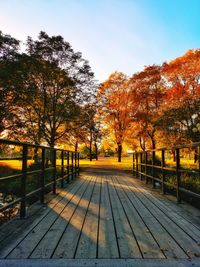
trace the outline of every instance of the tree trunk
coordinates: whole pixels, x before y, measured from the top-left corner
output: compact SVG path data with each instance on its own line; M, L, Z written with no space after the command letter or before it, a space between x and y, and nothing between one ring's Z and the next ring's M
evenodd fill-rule
M97 161L98 159L98 149L96 141L94 145L95 145L95 155Z
M140 142L140 146L143 151L145 151L146 147L146 143L144 139L143 139L141 136L139 140Z
M118 162L121 162L122 150L122 144L120 143L118 143Z
M156 145L155 136L155 129L153 132L149 133L148 134L151 140L152 148L152 149L156 149Z
M176 153L174 149L172 149L173 161L174 162L176 162Z
M50 143L49 144L51 148L54 148L55 144L55 139L54 134L52 134L50 139ZM54 165L54 160L55 162L54 155L54 150L50 150L50 158L49 159L51 164Z
M51 133L49 145L51 148L54 148L55 144L55 134L53 133Z
M79 151L78 150L78 140L76 140L75 147L75 152Z
M90 138L89 151L89 156L91 162L92 160L92 132L90 132Z
M195 147L194 152L194 163L197 163L198 159L198 147Z

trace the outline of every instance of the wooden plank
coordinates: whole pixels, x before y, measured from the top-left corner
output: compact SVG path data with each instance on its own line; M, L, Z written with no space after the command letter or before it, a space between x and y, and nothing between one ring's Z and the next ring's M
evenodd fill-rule
M145 189L144 188L140 188L140 191L143 192L146 196L147 197L151 199L152 203L153 203L162 211L175 223L181 228L192 238L197 242L200 242L200 229L196 226L192 224L193 223L189 221L178 214L177 210L173 210L172 211L171 206L167 205L165 199L162 200L162 201L149 192ZM178 203L177 206L179 205Z
M140 192L140 187L136 184L138 183L131 181L132 185L135 185L136 191L135 189L134 193L142 202L146 208L150 211L153 216L155 216L160 223L172 237L174 237L176 241L179 245L184 251L185 253L191 257L198 256L200 256L200 248L197 243L192 240L189 236L168 217L165 213L160 210L151 202L149 198L147 198L144 194Z
M29 207L27 211L27 218L25 219L20 219L18 216L14 218L9 220L9 221L4 223L0 228L0 243L11 235L12 235L13 231L14 233L16 229L22 228L22 229L24 228L24 224L28 221L30 217L35 217L35 214L37 217L39 212L40 213L42 209L43 211L44 206L39 203L35 203L35 204Z
M101 190L101 181L102 179L98 177L96 181L95 186L90 203L89 204L88 210L80 238L75 256L75 258L96 258L97 254L98 231L99 221L100 196Z
M122 205L128 219L137 241L141 251L144 258L165 258L164 254L163 253L160 249L160 248L156 242L148 228L143 221L127 196L119 185L119 183L115 180L117 179L113 179L113 185L119 197L121 204Z
M174 239L165 229L159 222L159 221L160 220L153 216L150 212L146 207L134 193L138 189L133 186L130 182L128 182L124 179L119 178L121 179L117 179L127 197L137 211L142 220L149 230L146 231L150 233L151 233L159 245L161 249L167 258L188 258L188 256L183 250L177 243Z
M184 203L180 205L178 204L177 203L176 197L167 194L163 195L158 189L152 189L151 185L150 184L148 185L145 184L141 181L137 180L137 183L141 185L142 188L147 188L147 190L157 197L156 198L162 200L160 201L164 201L166 206L168 206L168 208L178 214L182 217L187 220L194 225L199 229L200 227L200 210L192 206L188 203L184 202Z
M69 192L72 194L72 198L70 199L65 207L57 218L56 220L48 230L48 231L41 240L35 248L29 257L32 258L51 258L56 248L58 243L64 232L70 220L80 201L82 196L87 188L88 184L89 183L84 183L86 184L81 184L81 187L79 187L79 190L72 192L74 191Z
M42 216L44 212L44 209L46 209L47 205L51 205L49 204L56 201L55 195L54 195L50 193L46 195L45 196L46 202L45 204L41 204L38 202L35 203L29 207L28 208L27 212L27 216L25 219L21 219L18 217L12 219L0 226L0 245L5 239L9 239L11 235L11 239L13 239L13 236L14 234L23 232L26 227L32 223L35 219L39 219L40 215ZM60 198L60 197L61 196L57 197Z
M114 227L113 223L113 219L111 209L108 192L108 189L106 185L106 179L104 178L103 177L102 182L101 198L100 215L99 229L98 248L98 258L119 258L119 254L116 236Z
M65 192L64 197L60 199L60 201L53 207L51 209L45 217L26 235L24 239L20 241L16 247L7 255L7 258L28 258L31 253L38 243L46 233L51 226L62 211L74 194L79 188L79 183L77 183L77 187L73 187L69 192ZM85 182L83 185L84 186Z
M3 258L7 256L25 237L46 215L50 212L51 208L52 208L58 203L60 199L64 197L64 196L59 195L51 201L50 202L48 205L43 208L45 210L41 210L41 214L39 211L37 218L32 218L28 219L26 224L21 228L13 230L12 235L5 239L0 243L0 258Z
M198 259L187 260L187 259L178 260L166 259L34 259L18 260L14 259L12 260L0 260L0 267L57 267L64 267L68 266L73 267L81 267L85 266L90 267L133 267L170 267L200 267L200 260Z
M61 191L62 190L58 189L58 193L60 192L60 194L56 196L52 194L51 193L45 196L46 200L46 204L42 205L41 205L37 203L33 204L29 209L28 213L28 217L26 219L22 219L16 218L3 225L2 224L1 231L0 252L0 256L3 249L4 251L7 246L10 247L10 245L15 243L17 245L16 241L20 239L20 238L23 239L27 234L30 231L37 225L48 212L50 212L51 208L57 204L61 198L63 198L66 193L65 191ZM77 179L74 183L69 185L65 190L69 190L75 186L78 181ZM40 207L38 210L38 206Z
M55 251L53 255L53 258L74 258L74 257L79 240L82 229L87 212L88 208L90 202L94 187L96 178L92 178L92 181L88 186L86 190L82 196L80 201L76 210L69 221L69 223L63 234Z
M142 258L142 256L136 240L127 218L117 194L113 187L113 185L112 180L107 178L108 191L110 196L111 207L113 215L118 243L120 255L120 258Z

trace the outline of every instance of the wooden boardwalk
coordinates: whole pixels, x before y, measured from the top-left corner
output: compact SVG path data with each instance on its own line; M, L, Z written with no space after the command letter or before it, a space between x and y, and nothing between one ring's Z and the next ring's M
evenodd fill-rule
M173 262L182 261L188 264L194 259L193 263L198 262L200 256L200 211L193 208L187 211L187 206L179 205L164 196L150 190L139 181L125 174L111 170L95 169L81 174L81 178L76 180L59 193L56 197L52 198L46 206L34 205L31 211L31 215L25 220L15 220L0 229L0 265L11 262L14 267L13 259L30 259L31 263L35 259L59 259L72 259L76 260L93 259L114 259L137 259L136 261L145 259L159 261L160 266L178 266L180 265L160 265L167 260ZM143 264L138 266L152 266Z

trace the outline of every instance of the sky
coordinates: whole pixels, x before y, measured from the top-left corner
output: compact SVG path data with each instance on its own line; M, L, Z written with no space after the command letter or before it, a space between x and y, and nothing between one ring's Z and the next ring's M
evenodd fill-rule
M70 43L75 51L80 51L85 59L89 60L90 65L95 74L96 79L102 82L107 79L112 72L119 71L129 75L142 70L144 66L154 64L161 64L184 54L187 50L200 47L200 18L199 14L200 6L200 0L0 0L0 30L5 34L9 34L25 43L27 36L32 36L35 40L41 30L46 32L50 35L62 35L66 41Z

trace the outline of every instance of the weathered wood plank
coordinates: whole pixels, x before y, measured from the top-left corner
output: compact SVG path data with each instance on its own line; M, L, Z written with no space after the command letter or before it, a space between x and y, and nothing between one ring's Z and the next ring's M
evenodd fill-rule
M155 196L151 193L144 189L140 187L140 191L144 193L151 201L153 203L162 211L173 221L181 228L192 238L197 242L200 242L200 229L196 226L192 224L193 223L184 218L177 212L178 210L178 205L180 204L177 204L177 210L175 210L175 206L173 211L171 208L171 206L167 205L166 201L164 198L162 201Z
M154 205L146 196L146 195L141 192L139 187L136 182L132 181L131 180L132 185L135 185L136 191L135 189L134 193L151 213L151 214L155 216L160 223L172 237L174 237L179 245L184 251L185 253L191 257L199 256L200 254L200 246L193 240L179 227L163 212Z
M119 197L121 203L125 211L131 226L132 230L133 231L136 238L141 251L144 258L165 258L165 257L163 253L153 237L152 234L149 229L139 215L137 211L133 205L120 186L119 182L115 179L113 179L113 186L115 186L115 189Z
M81 186L79 187L77 191L72 190L70 191L71 197L63 210L57 218L46 234L41 240L29 257L32 258L51 258L57 245L71 218L78 204L88 185L88 183L80 183Z
M93 191L95 183L96 178L92 178L92 182L89 184L81 198L77 208L69 221L69 223L63 234L55 251L53 255L53 258L74 258L79 239L87 212L90 201Z
M15 230L12 234L12 236L8 236L8 238L3 240L4 241L0 243L0 258L5 258L20 242L20 241L24 239L25 237L46 215L50 212L51 208L55 206L59 201L62 197L59 195L51 201L48 205L49 206L44 207L44 209L41 213L41 215L39 211L38 217L34 220L31 217L27 224L25 224L26 227L21 228Z
M97 178L91 200L89 205L88 210L84 224L82 230L81 236L78 245L76 253L75 258L96 258L97 256L97 249L98 235L99 215L100 202L101 184L101 178Z
M159 222L159 220L151 214L149 210L146 207L134 193L138 189L131 185L131 183L126 181L125 179L117 179L120 184L122 187L124 192L129 199L133 206L137 211L143 221L148 228L147 232L148 232L153 235L160 247L160 248L163 252L167 258L188 258L188 256L183 250L177 243L174 239L165 229Z
M64 196L55 206L51 208L50 212L44 217L42 221L41 221L33 228L31 232L29 232L23 240L11 251L7 257L8 258L28 258L29 256L37 245L44 236L51 226L59 216L60 214L71 199L76 191L79 189L80 185L81 184L77 184L77 188L75 185L70 191L71 192L67 192Z
M56 196L50 193L45 196L46 203L45 204L35 203L27 209L27 216L25 219L21 219L17 217L12 219L4 224L0 226L0 245L5 239L9 240L9 238L13 239L13 235L17 234L15 233L19 233L21 234L27 226L31 224L33 221L38 220L40 219L40 215L41 217L44 213L44 209L46 209L46 207L60 198L60 195Z
M111 179L107 180L108 190L110 197L111 206L113 215L114 222L116 230L116 234L118 242L120 255L120 258L129 258L127 257L134 258L142 258L142 256L136 240L125 213L117 195L115 190L114 190L112 181Z
M100 215L99 229L98 248L98 258L119 258L119 254L116 236L114 227L113 223L113 219L111 209L108 192L108 189L106 185L106 179L104 178L103 177L102 184L101 198Z
M187 260L187 259L176 260L168 259L33 259L19 260L13 259L15 260L0 260L0 267L44 267L42 266L49 267L64 267L68 266L73 267L84 267L82 266L93 267L95 266L100 267L156 267L200 267L200 260L198 259Z
M163 195L160 191L159 189L153 189L151 185L151 184L146 185L144 182L137 179L137 183L143 188L143 187L147 188L148 192L151 192L152 194L153 195L167 206L168 206L169 209L179 215L193 224L198 228L200 228L200 210L190 205L189 203L183 202L184 203L183 205L177 204L177 201L175 196L169 195L167 194Z
M113 262L115 267L119 264L133 264L129 266L156 266L154 263L158 261L161 267L163 263L179 266L178 264L195 262L195 259L191 261L185 260L186 258L200 256L200 248L199 244L200 234L200 227L190 222L189 214L185 215L184 211L180 207L173 204L171 209L170 201L157 194L147 190L139 181L129 178L122 172L113 177L113 171L103 170L99 169L99 173L89 173L81 179L70 185L67 189L60 192L60 195L55 197L45 209L39 207L35 207L32 212L32 217L23 222L16 224L20 229L14 229L10 222L7 229L13 230L13 235L6 237L6 230L0 231L0 257L7 257L7 263L16 261L10 261L10 258L33 258L27 262L33 264L39 262L37 258L45 258L45 261L40 260L40 263L51 264L60 262L62 264L73 266L80 266L72 264L94 264L90 266L105 266L112 266ZM151 262L146 259L129 261L113 260L120 257L125 259L130 258L151 258ZM171 259L175 258L182 259L177 261L171 260L165 260L164 257ZM84 258L90 258L94 260L90 260L79 260ZM68 260L75 257L74 261ZM52 261L46 260L52 257ZM157 258L163 258L160 262ZM24 262L20 260L20 265ZM36 215L38 210L38 218ZM101 259L94 259L97 257Z

